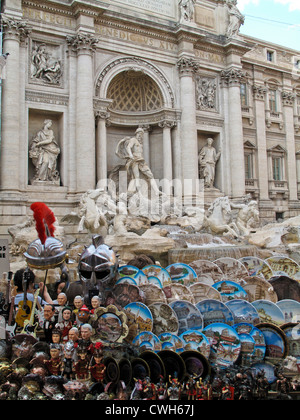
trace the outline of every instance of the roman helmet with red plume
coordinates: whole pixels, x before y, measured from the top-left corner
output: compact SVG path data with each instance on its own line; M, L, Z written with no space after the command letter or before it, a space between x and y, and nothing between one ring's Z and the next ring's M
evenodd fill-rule
M39 238L31 243L24 254L29 268L45 270L62 266L66 262L67 255L62 242L54 237L55 228L54 224L56 219L53 212L44 203L36 202L31 205L31 209L36 223L36 228Z

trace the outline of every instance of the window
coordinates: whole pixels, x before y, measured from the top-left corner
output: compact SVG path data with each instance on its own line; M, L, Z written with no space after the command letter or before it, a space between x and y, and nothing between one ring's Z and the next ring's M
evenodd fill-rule
M278 157L273 157L273 180L277 181L281 181L283 179L282 176L282 158Z
M267 61L270 62L274 62L274 51L272 51L268 50L267 53Z
M242 83L241 86L241 105L244 106L248 106L248 100L247 87L246 83Z
M273 112L277 112L277 91L275 90L270 90L269 93L269 103L270 111Z
M248 153L250 154L245 154L245 178L248 179L253 179L253 158L252 154Z

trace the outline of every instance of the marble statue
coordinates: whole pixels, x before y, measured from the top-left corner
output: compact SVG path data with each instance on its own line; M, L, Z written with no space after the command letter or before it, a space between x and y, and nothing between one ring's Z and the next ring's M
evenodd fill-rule
M209 229L212 234L221 235L230 235L237 239L240 235L237 225L233 221L233 216L230 201L228 197L218 197L212 204L208 210L205 216L204 221L204 227Z
M237 219L236 220L236 224L239 230L241 236L249 236L252 230L258 227L259 223L259 216L258 203L253 200L248 203L236 204L231 202L232 209L238 209Z
M239 10L237 6L237 0L227 0L227 5L229 16L229 23L226 34L227 38L231 38L236 36L240 33L239 32L241 25L243 25L245 21L245 17Z
M197 0L180 0L179 2L181 17L181 21L189 21L187 22L193 21L195 9L194 3L195 5L196 1Z
M137 192L140 193L144 196L148 196L148 192L152 189L155 194L159 196L159 190L155 181L153 174L145 161L143 150L144 129L138 127L134 137L126 137L120 141L117 147L116 153L119 158L127 160L125 167L128 175L129 183L127 193L131 195ZM142 180L146 181L148 188L145 188L145 182Z
M60 148L56 142L53 130L51 128L53 123L51 119L44 120L44 125L43 129L39 131L33 139L30 146L29 155L36 169L34 181L53 182L59 185L60 181L59 173L57 170L57 160L60 153Z
M221 156L221 152L217 153L215 148L213 146L213 139L208 137L207 141L207 145L202 148L199 154L200 174L200 179L204 179L204 188L213 188L215 179L215 170L216 164Z
M77 223L78 225L78 232L81 233L86 229L89 233L98 234L104 237L107 235L110 223L112 223L117 210L117 208L115 204L108 194L102 189L98 189L94 190L89 190L81 196L78 212L72 212L63 217L62 222Z

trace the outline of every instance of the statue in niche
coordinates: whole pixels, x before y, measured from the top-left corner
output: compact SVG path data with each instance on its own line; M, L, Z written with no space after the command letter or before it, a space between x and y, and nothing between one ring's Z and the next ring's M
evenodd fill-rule
M227 0L226 4L227 4L228 11L229 15L229 23L226 34L227 38L232 38L238 35L240 30L240 27L244 24L245 20L245 16L240 12L237 6L237 0Z
M182 22L186 21L189 22L193 21L195 9L195 6L196 0L180 0L179 3L181 16L181 20Z
M31 62L31 78L33 79L40 80L47 83L52 84L59 84L62 74L61 65L61 61L53 59L49 53L46 49L45 43L40 45L36 45L32 53Z
M198 80L197 87L197 108L200 110L215 110L216 108L216 93L217 85L215 81L216 80L202 78Z
M204 188L214 188L215 174L215 170L216 164L220 158L221 152L217 153L215 148L213 146L213 139L208 137L207 141L207 145L202 148L199 154L200 174L200 179L204 179Z
M54 183L60 185L60 178L59 173L57 170L57 160L60 153L60 148L56 142L53 130L51 129L53 122L48 119L44 121L44 125L43 129L39 131L33 139L30 145L29 156L32 160L34 167L35 165L36 171L35 176L33 181L38 181Z

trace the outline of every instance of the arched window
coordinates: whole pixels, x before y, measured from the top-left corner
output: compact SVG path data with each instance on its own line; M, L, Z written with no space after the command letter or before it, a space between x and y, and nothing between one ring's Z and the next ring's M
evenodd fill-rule
M114 101L110 108L112 110L126 112L145 112L160 109L163 107L163 97L156 83L147 75L142 72L133 70L123 72L116 76L112 81L109 86L107 94L107 98Z

